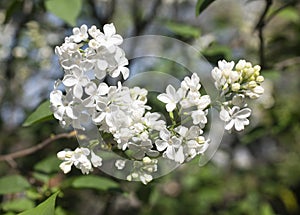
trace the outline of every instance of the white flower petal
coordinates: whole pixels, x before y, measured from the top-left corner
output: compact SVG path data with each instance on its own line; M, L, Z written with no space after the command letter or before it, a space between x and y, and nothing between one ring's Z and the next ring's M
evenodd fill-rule
M176 98L177 95L176 92L175 88L171 85L168 85L166 89L166 93L169 95L171 96L169 97Z
M98 62L96 64L99 70L103 70L107 69L108 65L108 62L104 60L100 60L102 59L96 61Z
M126 80L129 76L129 69L126 67L121 67L120 70L123 76L123 79Z
M123 40L123 39L120 35L116 34L117 35L113 35L110 39L110 40L113 44L118 45L122 44Z
M226 122L225 129L225 130L229 130L233 128L231 127L233 127L235 123L234 124L234 120L229 121L227 124Z
M157 99L164 103L168 103L172 102L168 95L165 93L163 93L159 95L158 94Z
M102 165L102 158L97 155L92 151L91 152L91 162L94 167L98 167Z
M251 114L251 109L249 108L245 108L241 110L236 114L237 119L238 118L239 119L243 119L249 117Z
M161 140L157 140L156 142L155 140L155 144L156 146L158 151L162 151L166 149L168 145L166 141Z
M100 83L98 87L98 91L96 91L100 94L98 95L106 95L108 93L109 89L109 88L106 83Z
M81 99L81 98L83 94L83 89L81 85L77 84L73 87L73 93L75 97Z
M71 170L71 168L73 164L71 161L66 161L62 163L59 165L60 168L64 173L65 174L69 173Z
M222 107L219 115L221 120L225 121L226 122L230 120L230 116L227 110L224 109L226 108Z
M184 162L185 158L183 151L183 147L180 147L175 154L174 160L177 162L182 163Z
M242 121L238 120L236 120L234 121L235 129L235 130L240 131L244 129L244 125Z
M64 79L62 81L65 86L69 87L73 86L78 83L78 79L77 79L72 75L65 75Z
M94 95L95 94L97 89L97 85L93 82L88 83L85 87L85 90L86 94L90 95Z
M76 119L77 118L74 114L73 109L71 107L67 106L65 109L66 113L66 115L72 119Z
M171 112L176 108L176 104L174 103L168 103L166 106L166 108L167 112Z
M105 24L103 28L103 29L105 36L111 37L112 35L116 34L116 30L114 24L110 23L112 24Z

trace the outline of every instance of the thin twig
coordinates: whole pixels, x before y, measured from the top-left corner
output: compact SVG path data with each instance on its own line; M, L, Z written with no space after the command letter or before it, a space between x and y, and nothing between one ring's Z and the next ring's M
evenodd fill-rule
M104 15L98 13L96 5L94 0L88 0L88 4L90 5L93 17L96 19L101 26L102 28L105 24L109 23L112 18L116 8L116 4L115 0L113 0L109 1L109 7L105 14L102 14Z
M280 7L271 13L267 19L265 21L265 25L266 25L279 13L286 8L290 6L293 6L297 4L298 3L300 3L299 0L292 0L294 1L290 1Z
M109 9L108 9L106 14L105 15L105 16L102 21L102 26L103 26L111 21L112 18L114 14L116 8L116 4L115 0L111 0L110 2Z
M0 161L5 161L9 162L14 159L17 158L23 157L31 154L39 150L40 150L52 142L63 138L70 138L75 136L77 132L73 131L69 133L64 133L49 137L40 143L32 147L28 148L12 153L0 156Z
M142 8L138 7L140 5L139 1L135 0L133 3L132 10L134 23L134 27L133 34L132 36L136 36L140 35L153 20L156 16L157 12L161 6L162 0L155 0L153 3L149 13L142 19L139 13L141 9Z
M255 30L258 30L260 44L259 46L259 50L260 64L263 69L265 66L265 56L264 37L263 32L266 22L266 17L269 10L273 2L273 0L265 0L266 2L265 8L262 13L257 24L255 28Z
M279 70L281 70L285 68L293 65L294 66L300 65L300 56L295 56L297 57L290 58L277 63L276 63L274 67Z

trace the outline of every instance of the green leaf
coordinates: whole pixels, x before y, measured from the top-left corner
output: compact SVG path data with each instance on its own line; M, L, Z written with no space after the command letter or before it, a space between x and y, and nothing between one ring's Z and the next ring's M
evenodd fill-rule
M210 62L217 64L217 62L221 59L231 59L232 57L231 58L232 53L231 49L228 48L228 46L225 46L217 44L213 44L210 46L205 50L204 50L203 54L207 59Z
M23 212L18 215L31 215L35 214L48 215L54 215L55 213L55 201L57 196L59 192L56 192L48 198L48 199L41 203L36 207L29 210Z
M21 198L23 199L17 199L12 201L6 202L2 204L2 209L6 211L13 211L20 212L26 210L30 210L28 209L34 208L35 205L33 201L29 199Z
M76 25L76 20L78 16L80 13L82 6L82 0L48 0L45 2L45 6L47 10L63 20L72 26Z
M50 109L50 101L45 101L31 114L29 116L25 121L23 124L24 127L27 127L32 125L36 123L48 120L53 119L53 114L51 110Z
M4 214L2 215L16 215L16 213L12 212L8 212Z
M109 190L107 189L119 188L119 184L109 179L102 177L90 175L91 176L81 176L77 177L72 181L71 186L75 188L90 188L99 190L104 191Z
M23 177L19 175L9 175L11 176L7 176L0 178L0 194L4 194L20 192L25 190L30 187L30 185L27 180Z
M55 215L67 215L67 212L62 208L58 206L55 210Z
M41 161L37 163L34 167L34 170L39 171L45 173L51 173L59 171L59 166L61 162L55 155L53 156L51 156L47 157Z
M216 0L198 0L196 6L196 16L199 16L209 5L215 1Z
M185 38L192 38L190 37L196 38L200 36L200 29L189 25L173 22L168 22L166 25L171 31L177 35L181 36Z
M33 172L32 175L33 177L39 181L45 183L43 184L48 184L49 181L51 177L49 174L41 173L37 172Z
M260 214L263 215L273 215L275 214L271 206L269 205L271 204L265 203L261 205L260 210Z
M290 7L288 8L287 8L281 11L278 15L279 16L284 19L291 22L298 23L300 19L300 15L298 10L294 8Z

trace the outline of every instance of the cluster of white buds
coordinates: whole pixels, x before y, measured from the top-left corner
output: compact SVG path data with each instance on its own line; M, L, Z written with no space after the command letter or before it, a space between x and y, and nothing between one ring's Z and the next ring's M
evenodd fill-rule
M241 60L235 65L234 61L228 62L224 60L218 62L218 67L215 67L212 71L212 77L214 78L216 87L220 92L220 96L226 101L221 104L220 118L226 122L225 130L230 130L234 127L238 131L244 130L245 125L249 125L249 120L247 119L251 114L251 109L247 107L245 99L247 97L251 99L257 99L263 94L264 90L260 85L264 80L264 77L260 75L260 69L261 69L259 65L252 66L251 62L246 62L245 60Z
M134 179L139 179L142 183L146 184L153 180L153 178L151 174L152 173L157 171L157 163L158 163L157 159L150 159L149 157L145 157L141 160L143 161L135 161L133 164L133 169L131 173L125 178L129 181L136 180Z
M63 79L56 82L54 89L50 95L51 106L55 118L59 120L62 126L72 126L76 129L85 129L85 123L91 121L99 130L100 134L108 136L110 141L109 147L134 161L131 173L126 177L129 181L138 179L146 184L153 179L151 173L157 172L158 166L157 158L161 157L180 164L184 163L205 152L209 145L209 140L204 137L204 128L208 121L207 116L208 110L211 106L211 100L209 95L201 95L200 91L201 85L199 76L195 72L189 77L185 77L177 91L171 84L166 87L166 92L158 95L157 99L163 103L169 115L168 120L164 120L159 112L151 112L151 108L147 103L148 90L138 87L129 88L118 82L117 86L108 86L103 80L107 74L114 78L122 75L125 80L129 77L129 69L125 67L128 63L124 52L119 46L123 40L121 36L117 34L113 24L106 24L102 32L94 26L88 29L86 25L73 29L73 35L66 38L64 43L55 49L65 73ZM219 61L219 67L212 69L212 75L215 80L215 85L220 91L220 95L227 99L220 106L220 118L226 122L225 129L229 130L234 126L237 131L244 130L244 125L250 124L247 118L251 115L251 110L245 106L244 97L257 98L263 91L259 84L264 80L259 74L259 66L252 67L250 63L240 60L233 71L234 62ZM102 166L102 158L94 153L92 149L84 148L78 148L74 151L63 151L58 153L58 157L64 161L60 166L64 173L70 172L72 164L86 174L92 171L92 167ZM126 164L125 160L119 159L114 163L117 170L122 171ZM64 89L60 90L61 84Z

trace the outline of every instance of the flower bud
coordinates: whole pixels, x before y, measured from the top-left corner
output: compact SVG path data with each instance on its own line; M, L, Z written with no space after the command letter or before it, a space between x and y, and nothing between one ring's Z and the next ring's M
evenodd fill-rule
M234 85L233 83L231 87L232 91L236 92L240 90L240 84L238 83L234 83Z
M253 90L253 92L259 94L263 94L264 92L264 88L260 86L256 86Z
M255 88L257 85L255 81L251 81L248 83L248 87L251 88Z
M250 62L246 62L245 67L248 68L252 68L252 64Z
M236 67L236 70L240 70L239 71L244 69L245 65L246 65L246 61L244 60L239 60L238 64L237 62L235 69Z
M225 76L227 79L229 76L231 71L227 70L223 70L222 72L224 77Z
M248 68L250 69L246 69L246 75L249 77L253 75L255 71L253 68Z
M196 140L199 144L203 144L205 142L205 138L202 136L200 136L196 138Z
M151 159L148 157L144 157L143 159L143 163L148 164L152 163L151 162Z
M256 80L258 83L262 83L264 81L264 77L262 76L258 76L256 79Z
M258 73L261 69L261 67L259 65L256 65L252 68L256 71L255 72L257 71Z

